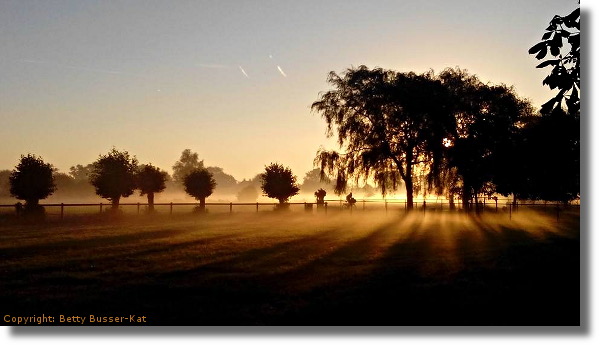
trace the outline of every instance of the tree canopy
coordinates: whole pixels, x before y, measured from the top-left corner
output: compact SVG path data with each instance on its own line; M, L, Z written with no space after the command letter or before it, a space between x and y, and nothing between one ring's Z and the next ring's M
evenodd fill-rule
M31 208L35 208L38 204L40 199L44 199L54 193L56 189L54 178L54 169L52 165L43 161L43 159L32 154L28 154L25 156L22 155L20 161L11 173L9 178L10 188L10 194L18 199L26 201L26 205Z
M282 204L288 201L293 196L298 194L299 188L296 182L297 178L289 168L277 163L271 163L270 165L265 167L265 171L260 175L262 192L268 197L277 199L281 205Z
M136 179L136 186L140 191L140 195L147 195L149 207L149 211L154 209L154 194L161 192L166 188L165 184L169 177L168 173L159 169L151 164L146 164L140 166L137 172Z
M338 143L344 152L320 150L314 162L320 166L322 171L336 177L335 192L339 194L345 191L349 178L362 179L374 179L384 194L397 189L401 179L405 183L408 202L408 207L412 209L414 169L418 169L436 180L443 153L443 139L453 124L454 119L447 108L447 91L431 72L421 74L396 72L379 68L369 69L365 66L349 69L341 76L331 71L326 81L334 86L334 89L321 94L318 100L312 104L312 110L320 112L327 124L327 135L331 137L337 132Z
M341 76L331 71L327 80L335 88L320 95L318 100L312 104L312 109L320 113L327 123L327 136L336 135L341 151L319 151L314 162L321 166L321 173L335 175L337 195L345 191L349 179L375 180L384 195L389 190L396 190L401 180L405 184L408 209L413 206L413 194L421 192L425 194L435 190L436 195L445 194L453 201L455 194L460 190L464 208L469 206L470 200L480 194L491 194L495 192L494 181L502 182L504 191L517 191L514 181L505 177L522 168L515 166L513 160L517 154L515 145L526 123L533 115L533 109L528 101L519 97L512 87L481 82L477 77L459 68L447 68L437 75L430 71L423 74L407 73L361 67L346 70Z
M127 151L119 151L114 148L108 154L102 155L92 164L93 168L90 174L90 182L95 188L98 195L111 201L113 208L117 208L121 197L127 197L131 195L136 188L136 175L138 164L136 157L131 157Z
M513 88L502 85L483 84L475 75L470 74L465 70L457 69L446 69L440 73L439 77L450 93L449 107L454 115L455 123L453 130L447 134L446 141L448 165L444 168L449 169L455 168L461 185L463 206L468 209L468 202L479 194L486 192L493 193L488 189L491 182L504 174L511 174L510 170L521 169L512 162L515 155L513 143L517 138L525 120L532 116L533 110L529 102L518 97ZM453 181L446 181L445 184L453 185ZM445 178L452 178L450 171Z
M190 195L200 201L200 207L203 211L205 207L205 199L211 195L216 186L216 182L213 177L212 173L205 169L195 169L190 172L184 179L184 183L185 191Z
M185 149L182 153L178 161L176 161L172 168L173 170L173 180L183 185L185 177L193 171L197 169L204 169L204 161L199 159L198 153L193 152L189 149Z

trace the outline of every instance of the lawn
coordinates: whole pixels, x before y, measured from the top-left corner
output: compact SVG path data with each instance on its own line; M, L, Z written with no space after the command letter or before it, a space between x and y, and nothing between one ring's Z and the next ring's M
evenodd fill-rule
M14 316L45 315L146 316L147 324L160 325L580 325L580 253L578 212L563 213L559 221L551 214L521 211L509 217L506 213L491 213L478 216L445 212L383 213L374 211L317 213L264 211L259 213L150 215L94 216L71 216L39 222L0 217L0 314Z

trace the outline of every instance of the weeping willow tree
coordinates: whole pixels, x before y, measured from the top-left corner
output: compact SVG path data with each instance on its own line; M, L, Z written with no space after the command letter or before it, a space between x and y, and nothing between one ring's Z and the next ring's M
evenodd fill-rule
M328 175L335 176L335 193L345 192L349 179L373 179L380 188L383 195L398 188L403 181L406 191L408 208L412 208L413 202L415 172L426 173L430 187L439 184L440 168L444 151L444 138L454 125L454 119L447 107L447 90L431 71L425 74L403 73L378 68L370 69L365 66L345 70L341 76L331 71L326 81L335 88L320 95L318 100L312 104L311 109L321 114L327 124L327 137L333 137L336 133L340 151L319 150L314 163L320 166L322 176Z

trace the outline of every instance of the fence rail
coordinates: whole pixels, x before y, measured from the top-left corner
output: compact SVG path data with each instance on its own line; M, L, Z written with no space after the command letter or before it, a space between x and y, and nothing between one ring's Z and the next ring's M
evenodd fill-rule
M353 206L343 200L329 199L322 204L311 202L295 202L285 203L286 207L303 206L305 211L313 211L313 206L326 214L329 211L347 211L351 212L363 210L380 210L384 209L386 213L398 211L409 211L407 200L383 200L358 200ZM580 204L569 204L542 202L532 203L516 202L506 199L491 199L480 202L471 209L477 212L505 212L509 218L522 207L531 208L542 208L556 213L556 220L560 218L561 212L569 208L579 208ZM61 208L52 212L46 212L51 215L59 215L60 219L64 218L67 208L85 208L84 214L89 214L91 208L96 208L100 213L111 208L113 204L107 203L47 203L39 205L45 208ZM413 202L413 211L425 213L430 212L458 210L463 210L460 202L418 200ZM259 212L260 207L270 206L276 209L279 203L257 202L252 203L248 202L206 202L206 206L224 207L225 212L234 213L234 206L238 209L251 206L254 212ZM167 207L169 214L173 214L174 207L199 207L199 202L169 202L167 203L153 203L156 209ZM0 211L13 209L12 213L19 215L22 208L22 204L0 204ZM149 203L120 203L119 207L128 208L134 207L137 214L141 214L141 207L148 207ZM72 214L77 213L72 210Z

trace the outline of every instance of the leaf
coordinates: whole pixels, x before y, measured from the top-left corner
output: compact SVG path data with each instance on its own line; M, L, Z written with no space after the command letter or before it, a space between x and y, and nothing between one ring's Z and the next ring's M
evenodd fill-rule
M580 17L580 8L576 8L574 11L565 17L565 20L575 21L576 19Z
M543 114L549 114L552 110L554 107L554 105L556 102L554 98L552 98L541 106L541 108L540 112Z
M559 48L563 46L563 40L562 35L558 34L557 36L556 34L550 42L550 44L554 46L559 47Z
M535 54L540 51L546 47L546 42L544 41L542 42L540 42L530 48L528 51L529 54Z
M536 59L540 60L544 58L546 56L547 52L546 46L545 48L544 46L543 50L542 50L536 55Z
M543 68L550 65L558 65L560 61L559 59L554 59L556 60L549 60L545 61L540 64L535 67L537 68Z

